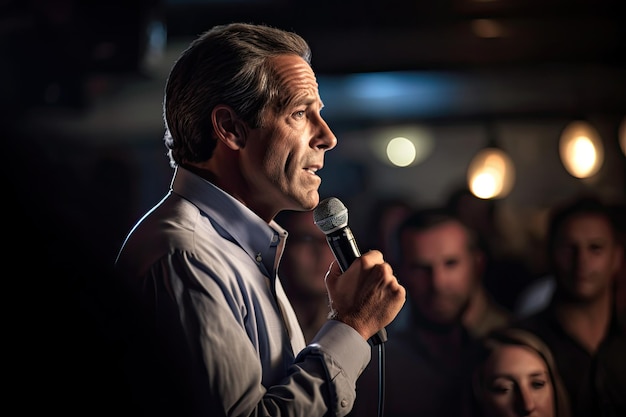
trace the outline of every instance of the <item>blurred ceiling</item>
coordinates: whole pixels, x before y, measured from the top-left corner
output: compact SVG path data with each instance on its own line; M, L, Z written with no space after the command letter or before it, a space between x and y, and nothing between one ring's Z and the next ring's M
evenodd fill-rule
M197 34L216 24L232 21L247 21L262 22L293 30L303 35L312 46L317 71L327 73L363 72L374 71L467 68L493 66L600 63L623 66L626 61L626 14L620 10L620 0L373 0L353 1L319 0L315 2L298 2L286 0L210 1L177 0L167 2L168 30L172 36Z
M121 121L110 117L110 107L121 107L134 116L133 122L118 127L146 128L143 122L161 125L159 105L164 78L175 57L191 38L216 24L238 21L265 23L298 32L309 42L313 51L313 64L326 102L329 95L341 105L335 105L335 117L348 121L370 119L378 113L387 118L440 118L527 114L563 114L601 112L622 115L626 112L626 16L620 9L620 0L384 0L298 2L287 0L118 0L83 2L75 0L35 1L3 1L0 17L0 104L7 121L33 107L67 107L90 110L92 114L81 122L91 128L93 119L112 128ZM157 67L145 67L155 39L155 27L162 27L163 50ZM384 78L367 79L368 73L384 72Z

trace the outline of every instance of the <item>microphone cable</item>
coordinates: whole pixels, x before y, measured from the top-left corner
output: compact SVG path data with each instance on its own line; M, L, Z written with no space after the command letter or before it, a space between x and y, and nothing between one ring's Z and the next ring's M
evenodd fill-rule
M385 390L385 351L384 347L385 343L379 343L378 346L378 390L379 388L378 397L378 417L384 417Z

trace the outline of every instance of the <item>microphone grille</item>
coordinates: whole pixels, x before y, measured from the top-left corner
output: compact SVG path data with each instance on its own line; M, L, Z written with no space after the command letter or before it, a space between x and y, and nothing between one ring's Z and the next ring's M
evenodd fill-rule
M338 199L334 197L330 197L321 201L314 210L314 222L323 233L328 234L340 228L347 226L348 220L348 211L344 204Z

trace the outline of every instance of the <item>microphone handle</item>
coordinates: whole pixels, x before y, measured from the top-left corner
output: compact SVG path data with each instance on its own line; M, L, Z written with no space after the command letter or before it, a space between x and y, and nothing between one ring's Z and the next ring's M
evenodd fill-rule
M342 271L345 272L355 259L361 256L353 234L350 228L346 226L336 231L330 233L326 235L327 241ZM387 333L385 328L382 328L378 333L370 338L371 345L379 345L387 341Z
M360 257L361 255L350 227L344 227L326 235L327 241L342 271L345 272L356 258Z

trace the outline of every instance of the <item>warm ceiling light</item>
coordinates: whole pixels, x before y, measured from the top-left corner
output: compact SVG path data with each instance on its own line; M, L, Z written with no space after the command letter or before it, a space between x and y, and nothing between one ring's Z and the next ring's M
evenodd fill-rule
M586 178L596 174L602 165L604 157L604 149L599 135L595 128L589 123L584 121L573 121L564 130L561 135L559 146L560 157L563 164L567 171L573 176L577 178Z
M482 150L473 158L468 169L467 179L469 188L474 195L483 199L502 198L509 194L512 188L515 178L515 172L513 163L507 154L502 150L496 147L489 147Z

